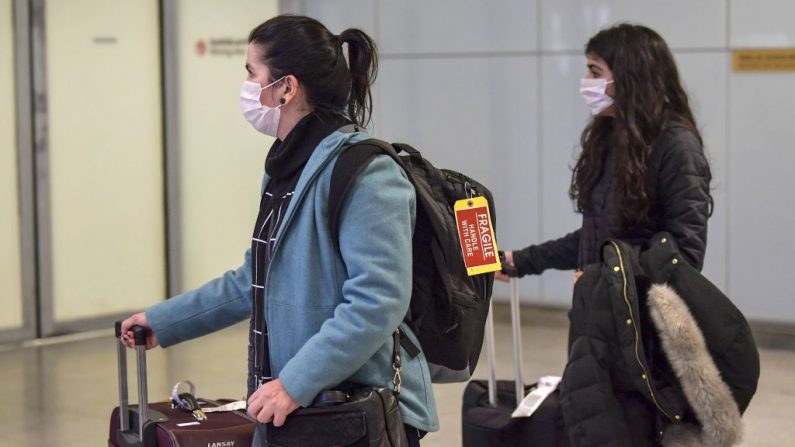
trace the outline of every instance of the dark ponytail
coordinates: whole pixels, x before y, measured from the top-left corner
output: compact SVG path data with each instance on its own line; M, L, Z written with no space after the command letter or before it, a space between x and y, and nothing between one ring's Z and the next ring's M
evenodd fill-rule
M372 112L372 98L371 87L374 83L377 75L378 64L376 46L373 40L365 33L358 29L351 28L342 32L339 37L341 42L348 44L348 52L349 68L352 79L351 91L348 103L348 116L357 123L365 125L369 122Z
M249 42L258 45L262 51L262 61L270 70L273 81L287 75L294 75L302 83L308 102L316 109L342 114L358 125L364 126L369 123L372 111L372 99L371 88L377 73L377 58L375 42L362 31L357 29L346 29L340 36L336 36L317 20L305 16L289 15L279 15L256 27L249 36ZM348 44L348 65L343 50L343 42Z

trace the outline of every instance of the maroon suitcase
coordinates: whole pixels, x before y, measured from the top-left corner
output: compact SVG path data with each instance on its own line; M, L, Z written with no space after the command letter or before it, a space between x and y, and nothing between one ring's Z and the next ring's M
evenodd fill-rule
M148 404L147 394L145 330L139 327L134 327L136 342L138 393L138 405L129 405L128 400L126 350L120 339L121 324L117 321L116 326L119 378L119 397L120 405L113 410L111 416L108 443L109 447L166 447L170 446L191 447L249 447L252 443L256 424L253 419L246 415L244 410L208 413L205 421L198 422L189 411L178 408L172 410L170 402ZM202 407L215 406L230 402L230 400L213 401L205 399L197 399Z

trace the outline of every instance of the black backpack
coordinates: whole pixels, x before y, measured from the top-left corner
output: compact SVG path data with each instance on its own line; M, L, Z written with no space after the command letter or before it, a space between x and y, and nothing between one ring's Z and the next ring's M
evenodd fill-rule
M457 200L480 196L487 198L494 226L496 222L494 203L490 191L467 176L450 170L438 169L422 157L419 151L406 144L393 144L369 138L346 149L339 157L333 170L329 195L329 226L333 240L338 244L339 226L339 215L346 192L355 179L376 155L387 154L400 165L415 188L417 200L416 222L413 238L413 279L411 303L405 321L419 340L420 346L416 346L406 337L401 337L401 344L412 357L422 351L428 361L433 381L439 383L468 381L475 369L482 347L485 323L488 312L494 277L493 273L468 276L461 249L453 208ZM404 152L407 156L399 156L398 152Z

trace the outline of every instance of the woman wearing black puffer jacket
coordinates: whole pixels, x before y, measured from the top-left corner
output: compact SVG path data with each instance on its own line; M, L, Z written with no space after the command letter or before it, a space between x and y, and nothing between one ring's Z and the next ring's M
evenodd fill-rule
M713 206L709 188L711 175L698 130L672 54L664 40L652 30L642 26L622 24L599 32L586 44L587 77L581 80L580 90L594 116L581 135L582 152L573 171L570 194L583 218L581 228L563 237L506 254L506 265L515 265L521 275L542 273L546 269L576 270L575 283L586 266L600 263L604 241L620 241L628 246L644 246L656 233L667 232L675 241L679 256L699 272L702 268L707 240L707 222ZM668 423L697 422L690 412L666 415L660 412L653 393L649 398L646 388L635 386L640 373L633 375L636 364L609 353L621 352L627 338L618 336L629 328L640 328L630 333L630 350L643 369L642 381L674 385L670 389L680 389L647 314L645 287L624 289L624 302L632 297L635 306L629 314L613 311L611 296L596 289L598 267L591 267L576 288L574 306L570 314L570 358L562 381L561 404L570 446L610 446L703 445L698 441L688 444L663 435ZM581 429L598 416L604 422L589 430ZM598 390L611 390L613 406L606 406L607 396ZM613 264L607 271L612 272L626 272ZM598 380L591 380L591 373L600 373ZM585 393L577 386L590 385ZM497 279L508 279L499 273Z
M581 82L580 91L594 116L583 132L581 138L582 152L574 169L569 193L583 217L581 228L561 238L515 251L506 251L506 264L516 267L521 275L539 274L548 268L579 271L586 265L600 261L599 249L603 240L618 239L633 244L642 244L657 232L666 231L673 236L686 260L698 270L702 269L707 239L707 223L712 204L709 187L711 175L698 130L673 57L665 41L654 31L642 26L622 24L602 31L595 35L586 45L587 75ZM507 280L504 275L498 274L498 279Z

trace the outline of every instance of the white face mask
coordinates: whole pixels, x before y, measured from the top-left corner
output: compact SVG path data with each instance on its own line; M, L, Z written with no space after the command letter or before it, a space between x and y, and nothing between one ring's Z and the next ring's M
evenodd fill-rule
M278 126L280 117L280 109L283 104L276 107L271 107L264 105L260 102L260 97L261 91L281 81L283 77L262 88L258 83L247 81L244 82L241 88L240 99L240 105L244 118L251 124L253 128L262 133L273 137L277 137Z
M600 79L582 78L580 84L580 93L585 100L586 104L590 107L592 115L597 115L612 105L614 102L613 98L607 95L606 92L607 85L614 82L612 80L608 81L604 79Z

